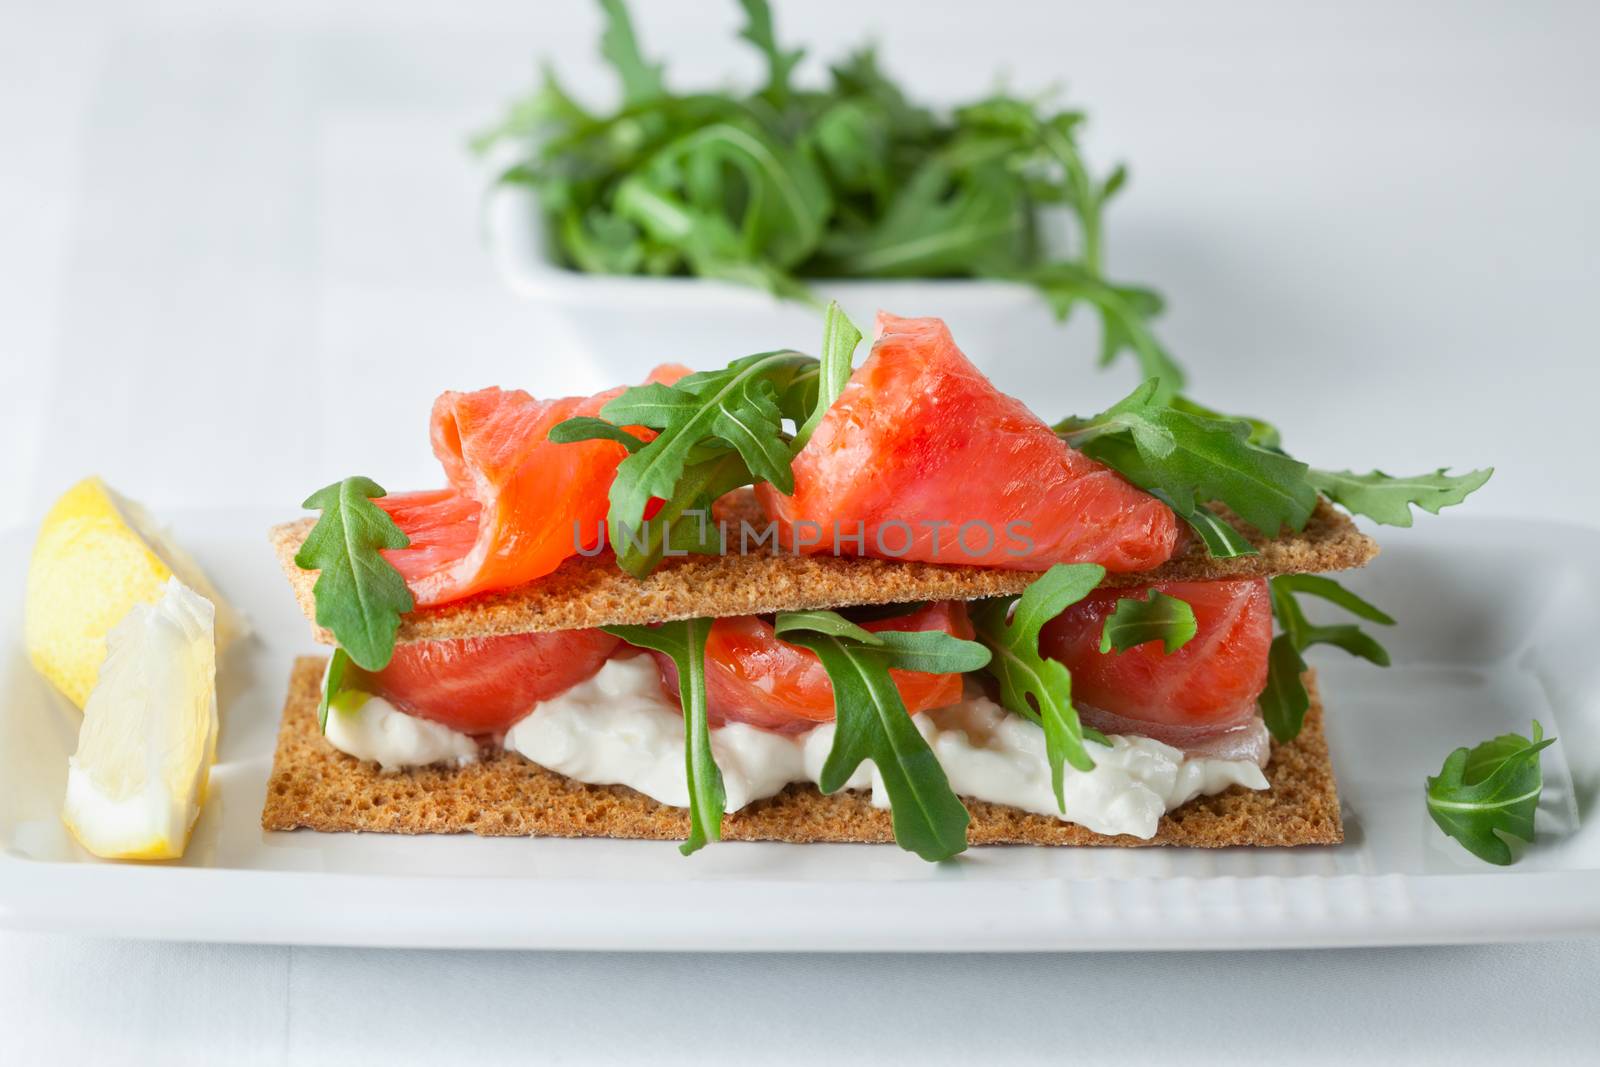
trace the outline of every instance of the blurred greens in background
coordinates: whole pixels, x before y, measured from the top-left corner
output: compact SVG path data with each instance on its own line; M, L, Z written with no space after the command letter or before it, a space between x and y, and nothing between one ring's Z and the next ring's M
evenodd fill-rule
M1101 363L1131 351L1143 376L1160 378L1166 392L1181 388L1184 376L1150 329L1163 305L1158 293L1105 278L1102 216L1105 205L1127 181L1121 165L1102 180L1090 172L1076 141L1084 114L1000 92L942 114L914 102L884 73L872 48L861 48L830 67L826 88L802 88L791 78L804 50L780 46L766 0L740 0L747 19L740 36L765 55L767 81L752 92L675 93L666 87L662 66L645 58L622 0L600 0L605 22L599 49L622 83L622 104L607 115L590 110L565 91L547 65L539 89L514 103L501 123L473 140L479 152L511 141L521 156L499 179L532 187L548 218L553 251L568 267L594 273L695 276L741 281L795 300L814 301L805 278L965 277L1016 280L1036 287L1063 321L1082 302L1094 307L1102 323ZM1048 208L1060 208L1074 231L1066 251L1044 240L1043 215Z

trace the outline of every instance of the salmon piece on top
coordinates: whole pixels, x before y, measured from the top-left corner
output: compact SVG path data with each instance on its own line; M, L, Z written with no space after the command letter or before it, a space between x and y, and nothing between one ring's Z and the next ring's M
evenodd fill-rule
M509 588L545 576L581 549L593 549L609 507L608 495L617 468L628 452L617 442L598 440L559 444L548 441L549 429L570 417L597 416L604 404L624 391L620 387L589 397L538 400L524 391L490 388L468 393L445 392L434 403L430 427L433 449L445 471L447 489L395 494L375 500L411 539L409 547L382 552L404 577L419 607L442 604L478 593ZM671 384L689 372L685 367L667 364L657 368L647 380ZM650 439L652 431L629 426L637 435Z
M945 324L937 318L906 319L880 313L872 353L853 375L793 464L795 492L786 496L763 484L756 491L769 517L777 522L785 549L1041 571L1056 563L1097 563L1114 572L1141 572L1169 560L1177 543L1178 521L1169 508L1103 465L1070 448L1021 402L1000 392L956 347Z

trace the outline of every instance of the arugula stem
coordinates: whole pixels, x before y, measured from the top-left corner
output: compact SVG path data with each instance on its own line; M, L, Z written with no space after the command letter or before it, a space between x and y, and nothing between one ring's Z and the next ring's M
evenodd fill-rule
M720 772L715 762L708 719L708 698L704 652L712 621L709 617L687 620L685 626L687 649L685 668L681 673L680 699L683 710L686 736L685 761L687 778L691 791L691 834L680 850L687 856L708 842L721 840L721 823L725 808L726 798Z
M616 625L601 628L637 647L651 649L666 655L674 662L678 673L680 705L684 724L685 764L689 802L690 833L679 849L686 856L721 838L721 825L726 806L726 794L721 774L715 761L708 718L708 694L704 661L705 647L713 619L697 618L654 625Z
M1042 130L1042 140L1063 166L1078 209L1076 213L1082 232L1082 266L1095 277L1103 277L1103 261L1101 243L1102 224L1099 197L1077 149L1049 124L1045 124Z

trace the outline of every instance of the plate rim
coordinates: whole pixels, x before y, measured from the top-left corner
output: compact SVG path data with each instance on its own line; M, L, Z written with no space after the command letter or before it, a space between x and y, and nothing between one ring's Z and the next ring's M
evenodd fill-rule
M828 952L841 951L946 952L1169 951L1485 943L1600 935L1600 870L1439 874L1191 876L1114 879L1029 878L983 883L984 921L932 931L924 918L905 922L907 884L899 879L831 881L823 895L814 883L732 880L647 882L613 878L541 880L537 908L528 908L528 879L62 863L26 860L0 855L0 928L144 939L363 947L575 950L588 951ZM971 909L971 884L951 880L916 883L919 914ZM327 908L328 900L370 900L374 883L382 885L384 908ZM1512 922L1485 923L1486 890L1515 918ZM727 899L753 899L759 892L762 911L726 908ZM648 887L658 908L637 908L641 887Z

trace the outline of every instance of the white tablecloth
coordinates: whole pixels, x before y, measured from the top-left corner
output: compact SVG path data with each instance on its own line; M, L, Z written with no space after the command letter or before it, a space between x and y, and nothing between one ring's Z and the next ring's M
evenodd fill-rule
M404 952L107 942L13 934L0 975L6 1063L142 1062L179 1064L450 1063L940 1064L1071 1063L1592 1063L1599 1035L1592 1006L1600 943L1351 951L1075 956L723 956Z
M546 345L540 316L505 293L482 250L475 207L483 179L462 145L532 73L535 53L556 55L579 90L604 91L587 4L306 3L27 7L9 12L0 46L0 364L0 527L32 521L65 483L93 470L157 509L298 499L309 486L367 464L403 484L431 484L421 414L438 389L498 381L549 394L589 384L586 367ZM1112 210L1109 241L1115 271L1162 287L1172 302L1163 333L1219 403L1279 415L1304 454L1353 466L1498 465L1474 511L1600 523L1592 409L1600 378L1590 323L1599 248L1600 105L1587 55L1599 27L1592 4L1521 4L1472 11L1455 4L1042 5L852 4L780 4L784 31L829 53L870 32L914 85L943 99L983 90L1001 62L1020 88L1064 77L1093 118L1090 146L1099 159L1131 158L1135 182ZM1409 950L1047 958L725 957L406 953L105 942L0 933L0 1062L312 1062L346 1057L492 1062L526 1052L556 1062L759 1058L771 1062L1087 1059L1238 1061L1352 1057L1469 1062L1535 1051L1593 1055L1600 943ZM641 4L643 32L683 83L753 72L753 59L727 50L738 16L731 5ZM340 417L356 389L373 409L418 412L380 425ZM1128 382L1085 373L1085 393L1101 399Z

